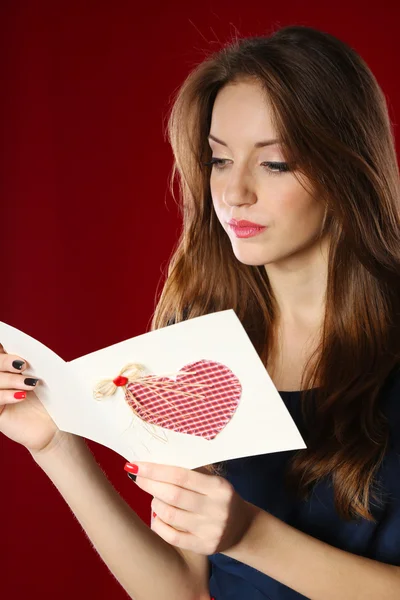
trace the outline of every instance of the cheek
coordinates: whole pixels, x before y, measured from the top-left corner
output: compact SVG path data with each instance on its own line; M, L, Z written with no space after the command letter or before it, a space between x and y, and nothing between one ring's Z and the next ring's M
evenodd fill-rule
M293 232L297 232L301 235L313 235L321 226L324 214L324 206L313 199L302 199L297 198L296 201L290 201L281 205L279 211L279 215L281 218L281 222L284 227L289 229Z
M221 186L219 186L214 183L212 178L210 181L210 190L212 201L215 207L217 207L219 203L220 204L222 196L222 191Z
M213 207L216 214L219 220L221 221L224 216L227 214L223 215L222 205L223 203L221 199L222 196L217 193L214 189L211 193Z
M270 198L268 205L270 211L271 221L278 227L288 228L292 231L307 232L311 232L320 225L324 214L324 206L311 193L307 191L295 180L287 180Z

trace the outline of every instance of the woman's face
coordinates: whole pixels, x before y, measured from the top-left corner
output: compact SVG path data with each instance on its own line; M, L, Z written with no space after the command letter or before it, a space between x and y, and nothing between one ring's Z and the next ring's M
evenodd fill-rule
M224 161L212 166L210 178L211 194L216 215L231 241L234 254L240 262L250 265L267 265L271 263L290 265L294 259L304 258L309 260L310 254L316 250L324 214L324 205L304 189L291 171L278 172L279 168L286 168L279 143L256 148L256 143L275 139L277 135L272 123L270 110L263 91L257 83L243 81L232 85L228 84L218 92L213 108L210 134L224 143L208 138L213 157ZM255 236L246 238L239 238L227 222L231 219L250 221L268 227ZM282 163L278 166L266 165L267 162ZM310 190L310 184L302 177L303 182Z

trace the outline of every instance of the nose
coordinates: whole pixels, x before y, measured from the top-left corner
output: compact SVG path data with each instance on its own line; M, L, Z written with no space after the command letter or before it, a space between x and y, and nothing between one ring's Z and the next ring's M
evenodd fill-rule
M232 169L222 184L221 197L223 202L229 206L239 206L249 204L254 204L258 199L251 181L245 174L238 171L234 174Z

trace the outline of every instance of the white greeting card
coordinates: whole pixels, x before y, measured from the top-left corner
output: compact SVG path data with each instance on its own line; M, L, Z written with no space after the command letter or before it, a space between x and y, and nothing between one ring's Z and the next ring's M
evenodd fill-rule
M95 441L114 450L129 461L144 461L180 466L191 469L225 460L267 453L305 448L305 443L234 310L230 309L186 320L127 340L67 362L39 341L4 322L0 322L0 340L7 353L17 355L27 360L30 367L23 373L41 379L34 391L59 428Z

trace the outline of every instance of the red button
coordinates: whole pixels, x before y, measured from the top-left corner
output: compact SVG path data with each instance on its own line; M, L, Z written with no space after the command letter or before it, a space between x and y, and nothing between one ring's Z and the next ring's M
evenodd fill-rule
M113 383L117 386L125 386L128 381L129 380L125 377L123 376L117 376L113 381Z

